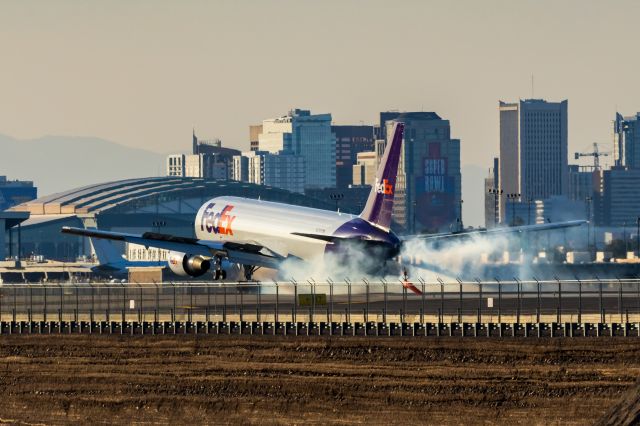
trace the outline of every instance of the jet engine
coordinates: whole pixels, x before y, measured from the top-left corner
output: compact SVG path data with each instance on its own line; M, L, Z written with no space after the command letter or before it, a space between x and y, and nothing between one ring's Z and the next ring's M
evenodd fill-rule
M211 263L209 259L199 255L193 255L171 251L168 257L168 264L171 271L180 276L185 276L198 277L206 273L211 268Z

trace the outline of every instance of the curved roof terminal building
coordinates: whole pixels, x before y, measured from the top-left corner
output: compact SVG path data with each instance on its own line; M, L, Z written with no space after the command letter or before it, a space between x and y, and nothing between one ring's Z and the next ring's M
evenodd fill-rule
M91 256L91 248L86 239L59 233L62 226L88 227L132 233L151 231L189 237L194 237L194 219L198 209L208 200L217 196L230 195L332 210L333 205L324 201L276 188L235 181L176 177L152 177L116 181L86 186L42 197L13 207L11 211L25 211L30 213L30 218L23 222L19 230L14 228L8 239L12 243L11 252L17 255L20 244L20 256L42 255L49 259L64 260L75 260L79 255Z

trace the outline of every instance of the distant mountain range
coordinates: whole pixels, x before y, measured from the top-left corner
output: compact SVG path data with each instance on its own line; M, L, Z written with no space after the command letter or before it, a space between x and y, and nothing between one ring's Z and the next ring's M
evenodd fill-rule
M8 179L32 180L38 188L38 197L90 184L135 177L164 176L165 155L149 151L127 147L100 138L86 137L47 136L29 140L18 140L5 135L0 135L0 175L6 175Z

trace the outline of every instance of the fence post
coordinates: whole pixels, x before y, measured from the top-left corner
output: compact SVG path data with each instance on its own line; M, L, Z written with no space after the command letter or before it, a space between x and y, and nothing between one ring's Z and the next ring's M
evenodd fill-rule
M624 323L623 316L623 285L621 280L617 276L618 285L619 283L618 302L618 307L620 318L620 323Z
M521 314L521 282L518 278L514 277L515 283L516 281L517 291L517 298L516 317L516 322L520 324Z
M75 319L76 322L78 322L79 318L78 319L79 313L79 289L77 285L74 285L74 287L76 299Z
M537 323L540 323L541 309L541 286L539 281L535 276L534 279L536 282L537 299L536 320Z
M381 279L381 280L383 284L383 299L384 303L383 312L383 322L386 323L387 321L387 282L383 279Z
M309 321L307 322L313 322L314 320L314 315L316 306L315 303L316 303L315 296L316 289L315 288L315 279L314 281L313 278L309 281L310 285L310 288L312 301L311 306L311 311L309 317Z
M279 286L277 282L275 282L276 292L276 301L275 306L274 319L277 324L278 321L279 301Z
M17 290L15 285L13 288L13 305L14 303L12 319L14 323L16 321L17 309Z
M176 285L173 281L172 283L173 298L172 311L172 322L175 322L176 320Z
M502 309L501 311L502 297L502 285L501 281L497 278L493 278L497 281L498 285L498 291L499 295L498 300L498 323L502 323L501 319Z
M43 284L44 296L43 315L43 321L46 322L47 320L47 310L48 306L47 305L47 286Z
M603 323L605 322L604 318L603 301L603 291L602 282L598 276L596 276L597 281L598 279L599 287L599 306L600 318L600 322Z
M143 292L142 287L139 283L138 286L140 290L139 318L138 321L142 323L144 319L144 313L143 308L144 310L143 301Z
M365 284L366 299L366 303L364 319L365 322L368 322L369 316L368 318L369 308L370 299L369 292L369 282L364 278L363 277L364 286Z
M29 322L32 322L33 304L33 288L32 284L29 284L29 301L30 309Z
M126 288L124 283L122 283L123 295L123 299L122 318L122 322L126 321L126 311L127 307L126 300Z
M158 284L155 284L155 305L154 318L154 322L158 322L159 320L159 288Z
M562 323L562 285L561 280L557 277L556 276L556 280L558 284L558 310L557 321L558 323Z
M297 282L293 279L291 279L291 283L293 284L294 288L294 295L292 311L292 322L295 323L297 322L297 309L298 291Z
M256 312L256 321L259 322L261 321L261 286L256 286L257 295Z
M482 323L482 306L483 292L483 288L481 280L478 278L476 278L476 282L478 283L478 314L477 321L478 323Z
M575 277L578 282L578 323L582 323L582 284L580 279L576 276Z
M440 284L440 293L441 295L440 300L441 300L439 313L438 318L439 316L439 322L443 322L442 321L444 314L444 284L443 280L439 277L438 276L437 280Z
M463 300L463 284L461 279L460 278L456 278L459 284L459 299L458 318L458 322L462 324L462 320Z
M420 276L419 280L421 284L421 290L422 294L421 297L422 307L421 305L420 320L421 324L424 324L425 304L425 296L426 298L425 291L425 281Z
M333 287L334 283L329 277L327 280L329 284L329 303L328 320L327 322L331 323L333 320Z
M347 306L347 319L346 317L347 322L351 322L351 283L350 281L347 277L345 280L347 284L348 295Z
M90 282L89 285L91 293L91 309L90 320L93 324L93 313L95 310L95 305L94 288L92 284Z
M62 284L59 284L59 291L60 289L59 298L60 298L59 303L59 319L60 323L62 321L63 309L64 304L63 301L64 296Z
M223 282L221 285L223 288L223 305L222 310L223 318L223 322L227 323L227 314L226 316L227 310L227 288L225 284Z
M407 297L407 290L403 285L402 288L402 293L403 301L402 308L400 312L400 322L403 323L405 322L406 309Z
M240 295L240 322L243 322L244 318L244 294L241 288L238 288L237 291L239 291Z
M191 322L193 321L193 284L191 283L189 283L189 287L190 303L188 313L188 321Z
M404 285L404 284L401 279L399 282L401 285L402 290L403 302L401 316L401 323L402 323L406 322L407 308L407 289Z

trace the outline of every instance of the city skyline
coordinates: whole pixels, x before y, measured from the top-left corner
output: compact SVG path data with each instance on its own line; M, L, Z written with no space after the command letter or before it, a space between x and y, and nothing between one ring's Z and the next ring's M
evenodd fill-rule
M453 136L462 140L462 164L487 165L498 150L498 99L544 98L553 101L569 98L569 152L578 151L594 142L612 146L610 123L617 110L630 114L639 109L640 88L632 86L639 59L626 53L640 4L622 1L611 4L588 2L461 2L454 8L434 2L404 2L400 4L344 2L326 3L321 7L284 1L278 4L192 3L147 2L102 4L63 2L50 3L4 4L0 20L5 35L0 42L7 61L0 71L0 84L5 102L0 106L0 132L20 139L36 138L46 134L101 137L128 146L164 153L174 151L183 134L195 126L204 135L221 138L228 147L245 150L249 140L246 126L294 107L332 113L335 124L374 123L380 110L434 111L451 120ZM274 25L276 17L288 25ZM625 66L613 66L623 57ZM399 55L411 61L393 60Z

